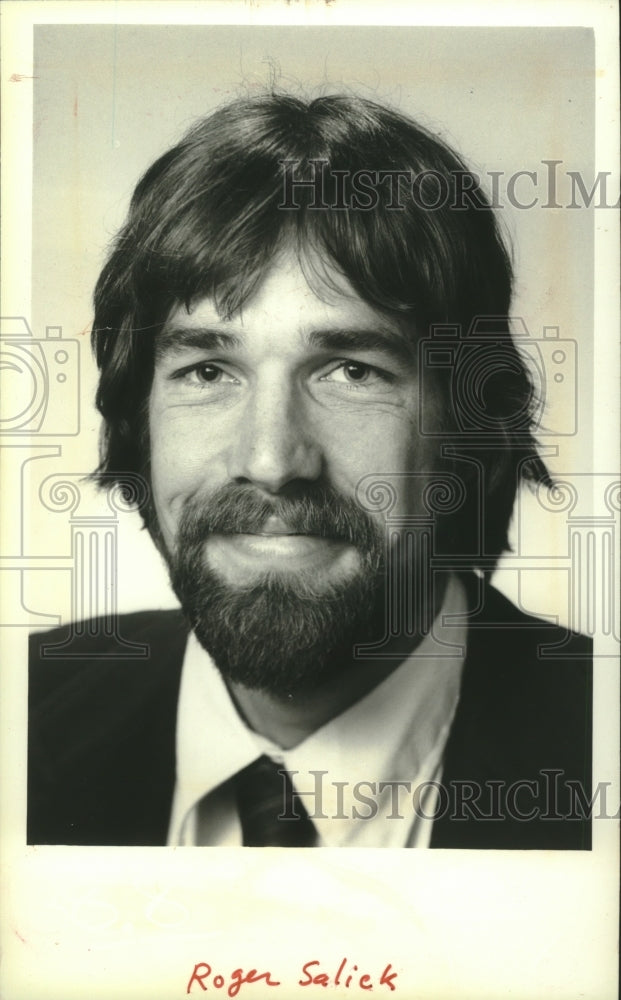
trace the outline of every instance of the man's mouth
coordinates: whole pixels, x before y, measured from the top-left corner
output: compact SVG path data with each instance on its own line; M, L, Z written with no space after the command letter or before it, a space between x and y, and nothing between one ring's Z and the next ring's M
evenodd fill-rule
M316 535L289 531L279 532L238 533L227 535L214 534L209 538L207 545L210 552L220 549L228 550L232 557L234 553L251 558L279 559L299 558L315 555L322 558L338 548L342 548L347 544Z
M304 534L287 525L285 521L276 515L270 515L265 522L260 531L248 534L255 534L262 537L313 537Z
M207 558L213 567L240 580L247 574L251 576L259 572L272 571L295 572L302 570L311 571L327 571L346 556L346 562L358 560L350 543L313 533L301 532L276 515L270 515L258 530L228 534L215 532L209 536L206 545Z

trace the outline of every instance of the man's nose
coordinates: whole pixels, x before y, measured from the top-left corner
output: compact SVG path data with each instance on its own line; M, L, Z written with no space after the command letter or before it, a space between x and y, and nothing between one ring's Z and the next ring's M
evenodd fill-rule
M231 479L241 482L249 482L269 493L276 493L297 480L314 481L320 477L322 470L322 450L311 427L303 392L291 386L279 386L269 383L262 387L257 387L247 402L237 426L237 439L230 450L228 470Z

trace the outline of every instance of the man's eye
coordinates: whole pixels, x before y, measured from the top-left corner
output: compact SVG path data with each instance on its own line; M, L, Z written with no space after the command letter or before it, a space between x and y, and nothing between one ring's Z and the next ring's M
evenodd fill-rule
M206 363L202 363L194 368L194 375L199 382L208 383L218 382L222 379L223 371L215 365Z
M322 377L322 380L334 383L347 384L351 385L368 383L374 384L382 380L383 373L372 366L361 362L355 361L343 360L327 374ZM388 380L387 373L383 378Z
M179 370L172 375L173 380L181 381L193 386L200 387L215 385L221 383L235 383L237 380L226 372L220 366L210 362L201 362Z

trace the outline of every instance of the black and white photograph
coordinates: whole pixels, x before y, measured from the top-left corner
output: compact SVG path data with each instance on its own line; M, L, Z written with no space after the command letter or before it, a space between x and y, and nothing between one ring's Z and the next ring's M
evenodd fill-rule
M618 157L612 85L616 76L615 18L606 4L474 5L466 17L449 5L349 3L311 4L6 4L3 81L8 160L3 179L2 460L3 835L9 904L3 922L6 1000L120 996L170 998L209 993L253 997L380 994L415 998L615 997L618 881L619 464L618 459Z

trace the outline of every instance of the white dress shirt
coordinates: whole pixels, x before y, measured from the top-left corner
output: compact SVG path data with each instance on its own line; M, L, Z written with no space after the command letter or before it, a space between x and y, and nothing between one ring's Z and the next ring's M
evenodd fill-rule
M428 847L437 793L433 784L441 780L443 755L458 701L466 638L466 597L462 583L451 576L442 607L429 634L406 660L364 697L287 751L250 729L238 713L218 669L192 633L189 639L183 665L177 717L177 771L168 841L170 845L242 846L241 828L229 779L264 753L291 773L293 785L317 830L317 847ZM201 807L199 831L197 804L209 792L210 796Z

